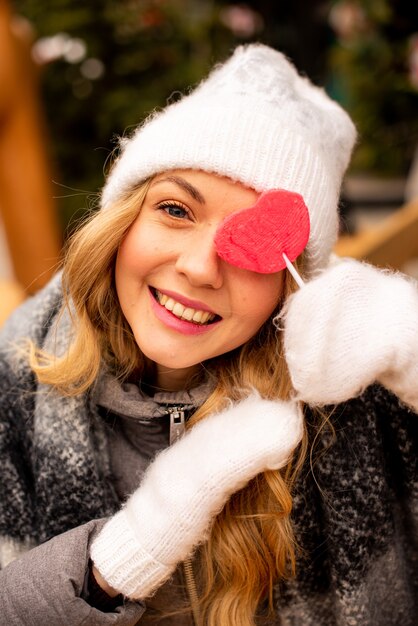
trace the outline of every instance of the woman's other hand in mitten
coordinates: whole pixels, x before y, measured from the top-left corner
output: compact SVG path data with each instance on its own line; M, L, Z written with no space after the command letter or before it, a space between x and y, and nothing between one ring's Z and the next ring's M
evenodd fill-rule
M402 275L380 270L370 265L352 260L345 260L323 272L319 277L312 280L289 298L280 316L279 324L284 325L284 341L286 358L294 388L299 399L313 405L322 405L343 402L358 394L376 380L395 393L403 401L418 411L418 291L416 283Z

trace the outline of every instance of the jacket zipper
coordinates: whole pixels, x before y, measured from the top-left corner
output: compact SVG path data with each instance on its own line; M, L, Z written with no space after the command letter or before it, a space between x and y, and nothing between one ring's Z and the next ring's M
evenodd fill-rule
M183 568L185 576L186 586L189 598L193 616L193 621L196 626L200 626L201 622L200 617L200 612L199 601L195 579L193 571L192 562L191 558L187 558L183 563Z
M183 568L185 577L186 587L191 607L193 618L194 626L200 626L200 617L199 602L196 583L193 571L192 562L190 557L183 562ZM170 427L169 438L170 446L180 439L185 433L185 412L183 408L179 406L174 407L168 407L167 412L170 417Z
M171 446L185 434L185 412L183 408L178 406L174 407L167 407L167 413L169 414L170 418L169 445Z

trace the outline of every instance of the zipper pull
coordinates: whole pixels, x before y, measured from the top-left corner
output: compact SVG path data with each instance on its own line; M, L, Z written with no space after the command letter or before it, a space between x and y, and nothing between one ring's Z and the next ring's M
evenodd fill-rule
M185 411L178 407L171 407L167 409L170 416L170 446L180 439L185 433Z

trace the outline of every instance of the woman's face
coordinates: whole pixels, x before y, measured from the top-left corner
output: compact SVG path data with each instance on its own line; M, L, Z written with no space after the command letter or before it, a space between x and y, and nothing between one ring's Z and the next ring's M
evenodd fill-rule
M121 307L142 353L156 364L157 385L172 390L182 388L203 361L227 352L243 344L255 334L274 310L282 292L283 273L259 274L230 265L218 256L214 244L214 235L220 223L230 214L253 205L259 196L257 192L225 178L199 171L189 170L174 170L157 176L151 184L140 212L120 247L116 263L116 288Z

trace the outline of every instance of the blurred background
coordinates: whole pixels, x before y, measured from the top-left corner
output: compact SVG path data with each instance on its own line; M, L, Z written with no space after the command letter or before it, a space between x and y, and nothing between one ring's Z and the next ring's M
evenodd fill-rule
M418 3L407 0L317 0L284 2L264 0L233 3L221 0L0 0L0 272L2 308L8 309L46 282L56 267L64 240L88 207L94 207L117 136L127 132L156 107L161 107L201 79L216 60L224 60L237 43L260 41L288 53L300 71L321 85L350 112L359 130L359 143L344 187L341 206L342 226L337 252L402 269L418 277L418 161Z

